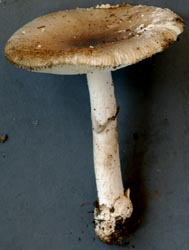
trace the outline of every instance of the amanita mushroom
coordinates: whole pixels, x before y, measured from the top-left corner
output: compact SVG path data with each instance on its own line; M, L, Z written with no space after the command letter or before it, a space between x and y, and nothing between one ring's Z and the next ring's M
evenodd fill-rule
M168 9L164 9L139 5L133 6L127 4L112 6L108 4L86 9L80 8L73 10L65 11L61 11L40 17L27 24L17 31L8 41L5 48L5 54L9 61L17 66L31 71L58 74L87 74L87 78L91 104L91 110L93 137L94 157L94 162L98 195L98 206L94 209L95 225L95 230L98 237L103 241L107 243L116 243L121 241L124 237L124 230L121 229L125 223L127 218L131 216L133 209L130 197L130 190L124 191L121 174L120 167L117 125L117 115L118 111L114 94L114 88L112 80L111 71L136 63L157 53L162 51L170 45L184 29L183 20L177 15Z

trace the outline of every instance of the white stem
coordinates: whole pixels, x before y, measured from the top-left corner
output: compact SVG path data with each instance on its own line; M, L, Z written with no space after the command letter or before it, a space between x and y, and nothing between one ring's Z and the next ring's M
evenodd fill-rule
M101 205L103 204L111 208L114 204L116 199L124 193L123 185L122 181L120 168L119 149L118 143L117 120L117 108L116 101L114 93L114 88L111 75L111 72L95 72L87 75L89 91L90 95L91 107L91 113L93 132L94 163L95 169L96 180L99 203Z
M95 210L94 214L95 220L95 230L99 238L103 241L107 243L115 241L121 241L123 235L120 231L120 225L119 227L119 231L117 225L121 223L124 224L126 219L131 216L133 208L130 199L130 191L128 190L124 193L120 167L118 139L117 122L117 107L114 93L114 89L111 72L94 72L87 75L91 106L91 114L93 133L94 166L95 171L99 205Z

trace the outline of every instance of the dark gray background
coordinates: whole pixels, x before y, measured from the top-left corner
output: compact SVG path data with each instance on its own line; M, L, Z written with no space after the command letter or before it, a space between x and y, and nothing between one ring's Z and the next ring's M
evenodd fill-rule
M0 250L56 250L105 249L187 250L189 245L189 87L189 63L188 28L189 4L188 0L128 1L128 3L153 5L170 8L182 16L186 23L186 29L180 40L163 53L157 55L152 58L133 66L113 72L117 101L121 108L118 119L119 125L120 154L121 158L124 183L125 187L131 187L131 197L135 205L134 220L140 224L124 246L109 246L102 243L96 238L93 229L93 203L96 198L96 189L93 169L91 128L89 99L85 76L63 76L31 73L15 68L6 61L3 54L4 45L13 32L29 21L38 16L54 11L73 8L94 6L98 3L107 3L107 1L45 0L1 0L0 9L0 134L8 133L9 139L5 144L0 144ZM108 3L117 4L123 1L110 1Z

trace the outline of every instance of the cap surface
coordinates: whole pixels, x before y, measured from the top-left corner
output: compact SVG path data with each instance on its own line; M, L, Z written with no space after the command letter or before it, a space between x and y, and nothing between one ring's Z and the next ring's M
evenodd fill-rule
M114 70L118 68L133 64L151 56L158 52L162 51L170 44L177 39L177 36L184 30L183 20L177 15L170 10L149 6L141 6L143 5L133 6L126 4L117 6L103 5L92 8L84 9L80 8L73 10L57 12L40 17L27 24L17 31L13 35L8 41L5 48L5 54L9 61L22 68L35 71L61 74L82 73L87 73L99 69Z

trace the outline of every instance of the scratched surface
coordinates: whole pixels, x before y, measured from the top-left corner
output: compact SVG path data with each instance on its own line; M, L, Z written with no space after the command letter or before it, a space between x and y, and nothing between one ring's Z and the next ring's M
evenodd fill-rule
M62 9L93 6L100 2L95 1L73 0L66 1L34 0L0 0L0 130L1 140L6 133L9 139L0 144L0 250L78 250L82 249L101 250L117 249L174 250L187 250L189 243L189 166L189 72L188 19L189 7L188 0L154 0L128 1L128 3L153 5L170 8L179 14L184 18L187 27L180 40L163 53L136 65L117 71L113 75L117 100L120 110L118 119L119 125L120 153L124 185L131 188L131 197L135 206L134 214L135 230L124 246L107 246L96 239L93 229L93 203L96 199L96 191L92 158L92 142L89 99L85 76L63 76L31 73L15 68L6 61L3 54L3 49L6 41L16 30L29 21L38 16ZM117 4L123 1L110 1L109 3Z

